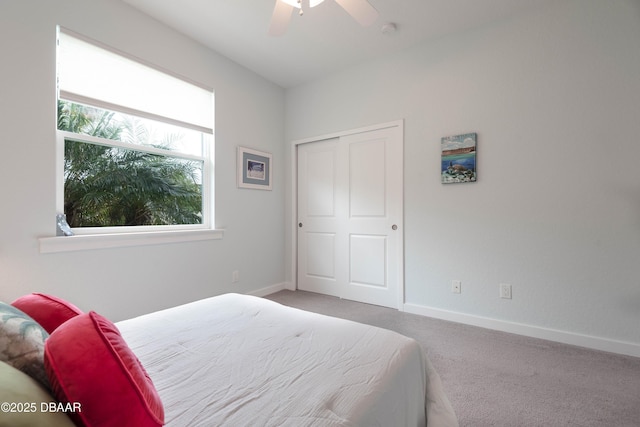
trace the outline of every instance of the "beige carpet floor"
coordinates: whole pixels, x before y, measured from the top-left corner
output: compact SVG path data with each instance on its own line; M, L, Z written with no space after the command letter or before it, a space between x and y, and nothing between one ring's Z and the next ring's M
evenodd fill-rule
M446 392L456 412L461 426L476 427L493 426L516 427L538 426L625 427L640 426L640 358L629 357L464 325L401 312L395 310L302 291L282 291L266 297L283 304L314 312L352 320L389 329L413 338L420 342L441 377Z

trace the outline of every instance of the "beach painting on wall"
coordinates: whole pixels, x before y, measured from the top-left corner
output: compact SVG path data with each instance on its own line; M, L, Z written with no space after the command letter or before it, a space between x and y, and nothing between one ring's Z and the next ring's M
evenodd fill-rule
M477 180L476 159L477 133L468 133L466 134L444 137L441 140L441 175L442 183L451 183L474 182Z
M264 190L272 190L272 174L271 170L272 154L240 146L237 149L237 187Z

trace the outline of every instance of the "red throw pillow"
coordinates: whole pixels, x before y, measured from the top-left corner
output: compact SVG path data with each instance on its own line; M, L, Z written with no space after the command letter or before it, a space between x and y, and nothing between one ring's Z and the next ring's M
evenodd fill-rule
M152 381L133 352L127 345L116 326L109 320L92 311L72 318L54 331L45 343L45 366L54 397L59 401L82 409L67 414L80 426L120 427L124 426L155 427L164 425L164 411L162 403Z
M21 310L35 320L50 334L59 326L68 320L78 315L83 313L78 307L60 298L54 296L37 293L34 293L20 297L10 304Z

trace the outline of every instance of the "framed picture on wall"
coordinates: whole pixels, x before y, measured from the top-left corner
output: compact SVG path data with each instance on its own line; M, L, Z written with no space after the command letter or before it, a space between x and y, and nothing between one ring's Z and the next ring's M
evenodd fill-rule
M239 146L237 149L237 177L238 187L243 188L266 190L272 190L272 168L271 164L273 156L269 153L263 152L248 148Z
M459 135L444 137L441 140L441 177L442 183L452 183L473 182L477 181L476 159L477 133L468 133Z

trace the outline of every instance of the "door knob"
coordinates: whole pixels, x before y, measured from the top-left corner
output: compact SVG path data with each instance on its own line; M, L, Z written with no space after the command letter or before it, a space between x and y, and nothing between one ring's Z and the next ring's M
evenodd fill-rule
M303 223L301 222L297 225L301 228L303 227Z
M393 229L391 230L397 230L398 226L395 224L393 224L391 228Z

